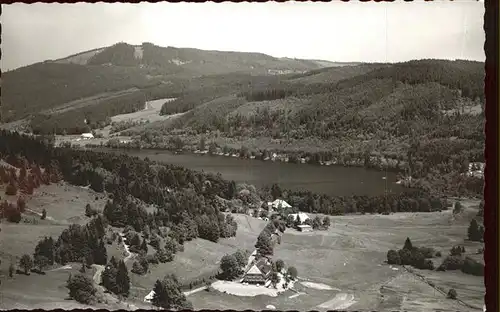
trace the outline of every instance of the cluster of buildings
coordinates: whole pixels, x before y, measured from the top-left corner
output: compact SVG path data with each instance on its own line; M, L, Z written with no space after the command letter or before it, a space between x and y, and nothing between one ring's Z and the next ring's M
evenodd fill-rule
M95 136L91 133L82 133L80 137L80 139L86 140L91 139L95 138L93 137Z
M262 285L266 285L270 283L270 278L272 271L272 262L268 257L259 255L256 250L252 255L251 255L242 280L240 281L244 283ZM304 232L312 231L312 227L306 222L311 218L305 213L300 212L288 214L288 217L292 217L294 221L301 220L297 226L297 230ZM281 213L292 208L292 206L282 199L278 199L267 203L267 207L270 214L275 213Z
M484 177L485 163L477 162L470 162L468 166L468 170L467 175L479 178L483 178Z
M312 227L308 224L307 220L311 219L309 218L308 214L301 212L299 212L297 213L288 214L288 217L292 217L294 221L300 220L300 224L296 225L298 230L303 232L307 232L312 230ZM287 211L285 210L289 209L293 207L285 201L281 199L276 199L276 200L272 202L268 202L268 209L270 213L276 212L280 214L283 210Z

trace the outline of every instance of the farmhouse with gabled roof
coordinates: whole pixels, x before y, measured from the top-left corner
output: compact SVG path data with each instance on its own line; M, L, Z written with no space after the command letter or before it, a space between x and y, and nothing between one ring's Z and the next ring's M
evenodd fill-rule
M281 199L277 199L272 202L268 202L268 207L273 209L276 210L284 209L288 208L292 208L292 206L285 201Z
M270 277L272 269L272 266L269 260L265 257L261 257L253 263L245 274L243 278L242 282L252 284L260 284L264 285Z

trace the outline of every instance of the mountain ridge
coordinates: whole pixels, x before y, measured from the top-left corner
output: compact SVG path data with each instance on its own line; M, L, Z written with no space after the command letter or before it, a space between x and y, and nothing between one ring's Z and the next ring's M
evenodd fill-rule
M314 61L277 58L261 53L210 51L190 48L160 47L148 42L136 46L124 43L118 43L111 46L93 49L78 53L56 60L48 60L5 72L2 76L2 101L1 114L2 122L9 122L30 117L43 111L52 109L70 102L103 93L124 91L131 88L148 89L161 85L161 96L171 97L172 93L182 89L182 85L189 85L189 80L212 75L226 75L237 73L252 76L277 76L285 74L300 73L325 67L325 61L320 64Z
M306 61L313 62L322 67L335 66L339 66L356 65L362 62L338 62L326 60L318 59L307 59L287 57L274 57L274 56L259 52L236 51L214 50L209 50L194 48L184 47L180 47L166 46L168 47L156 46L165 49L173 49L191 51L214 53L229 54L234 54L249 55L265 57L270 58L277 60L281 60L288 61L286 60L297 61ZM86 54L90 53L95 52L99 53L106 49L122 44L136 48L143 48L145 44L150 44L152 43L146 42L140 45L136 45L120 42L109 46L107 46L93 49L80 52L61 58L54 60L50 60L48 61L59 63L63 63L69 59L77 57Z

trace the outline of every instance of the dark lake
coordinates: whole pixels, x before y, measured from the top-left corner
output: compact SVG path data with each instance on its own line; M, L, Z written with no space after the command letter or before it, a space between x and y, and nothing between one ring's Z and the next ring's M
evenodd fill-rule
M309 190L316 193L322 193L334 196L357 195L383 195L386 185L388 193L399 193L407 189L395 183L397 181L395 173L387 172L387 179L385 180L386 173L384 172L357 167L325 166L302 164L293 164L278 162L242 159L220 156L201 155L188 153L178 155L168 151L146 150L117 150L98 147L97 151L111 151L117 153L122 153L143 158L147 157L151 160L172 164L195 170L213 173L221 173L222 177L229 180L251 184L260 187L277 183L283 188L297 190Z

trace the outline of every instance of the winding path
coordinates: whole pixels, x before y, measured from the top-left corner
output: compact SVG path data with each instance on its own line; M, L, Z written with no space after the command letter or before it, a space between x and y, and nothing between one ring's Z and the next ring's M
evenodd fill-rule
M93 276L93 280L96 285L103 293L106 299L110 301L114 301L116 303L120 303L121 301L113 295L111 293L107 293L105 288L101 285L102 279L102 273L106 267L103 265L92 264L96 271ZM127 254L128 255L124 258L124 262L126 263L135 255L129 251L129 246L125 242L125 238L123 233L118 233L122 239L122 243ZM126 303L127 307L133 310L140 309L132 303Z
M416 278L422 281L427 284L446 297L447 297L447 293L441 289L441 288L430 282L422 275L417 273L410 268L404 265L402 266L404 270L412 275ZM458 298L454 299L462 305L471 309L478 310L482 310L483 308L482 307L478 307L474 305L468 303Z

